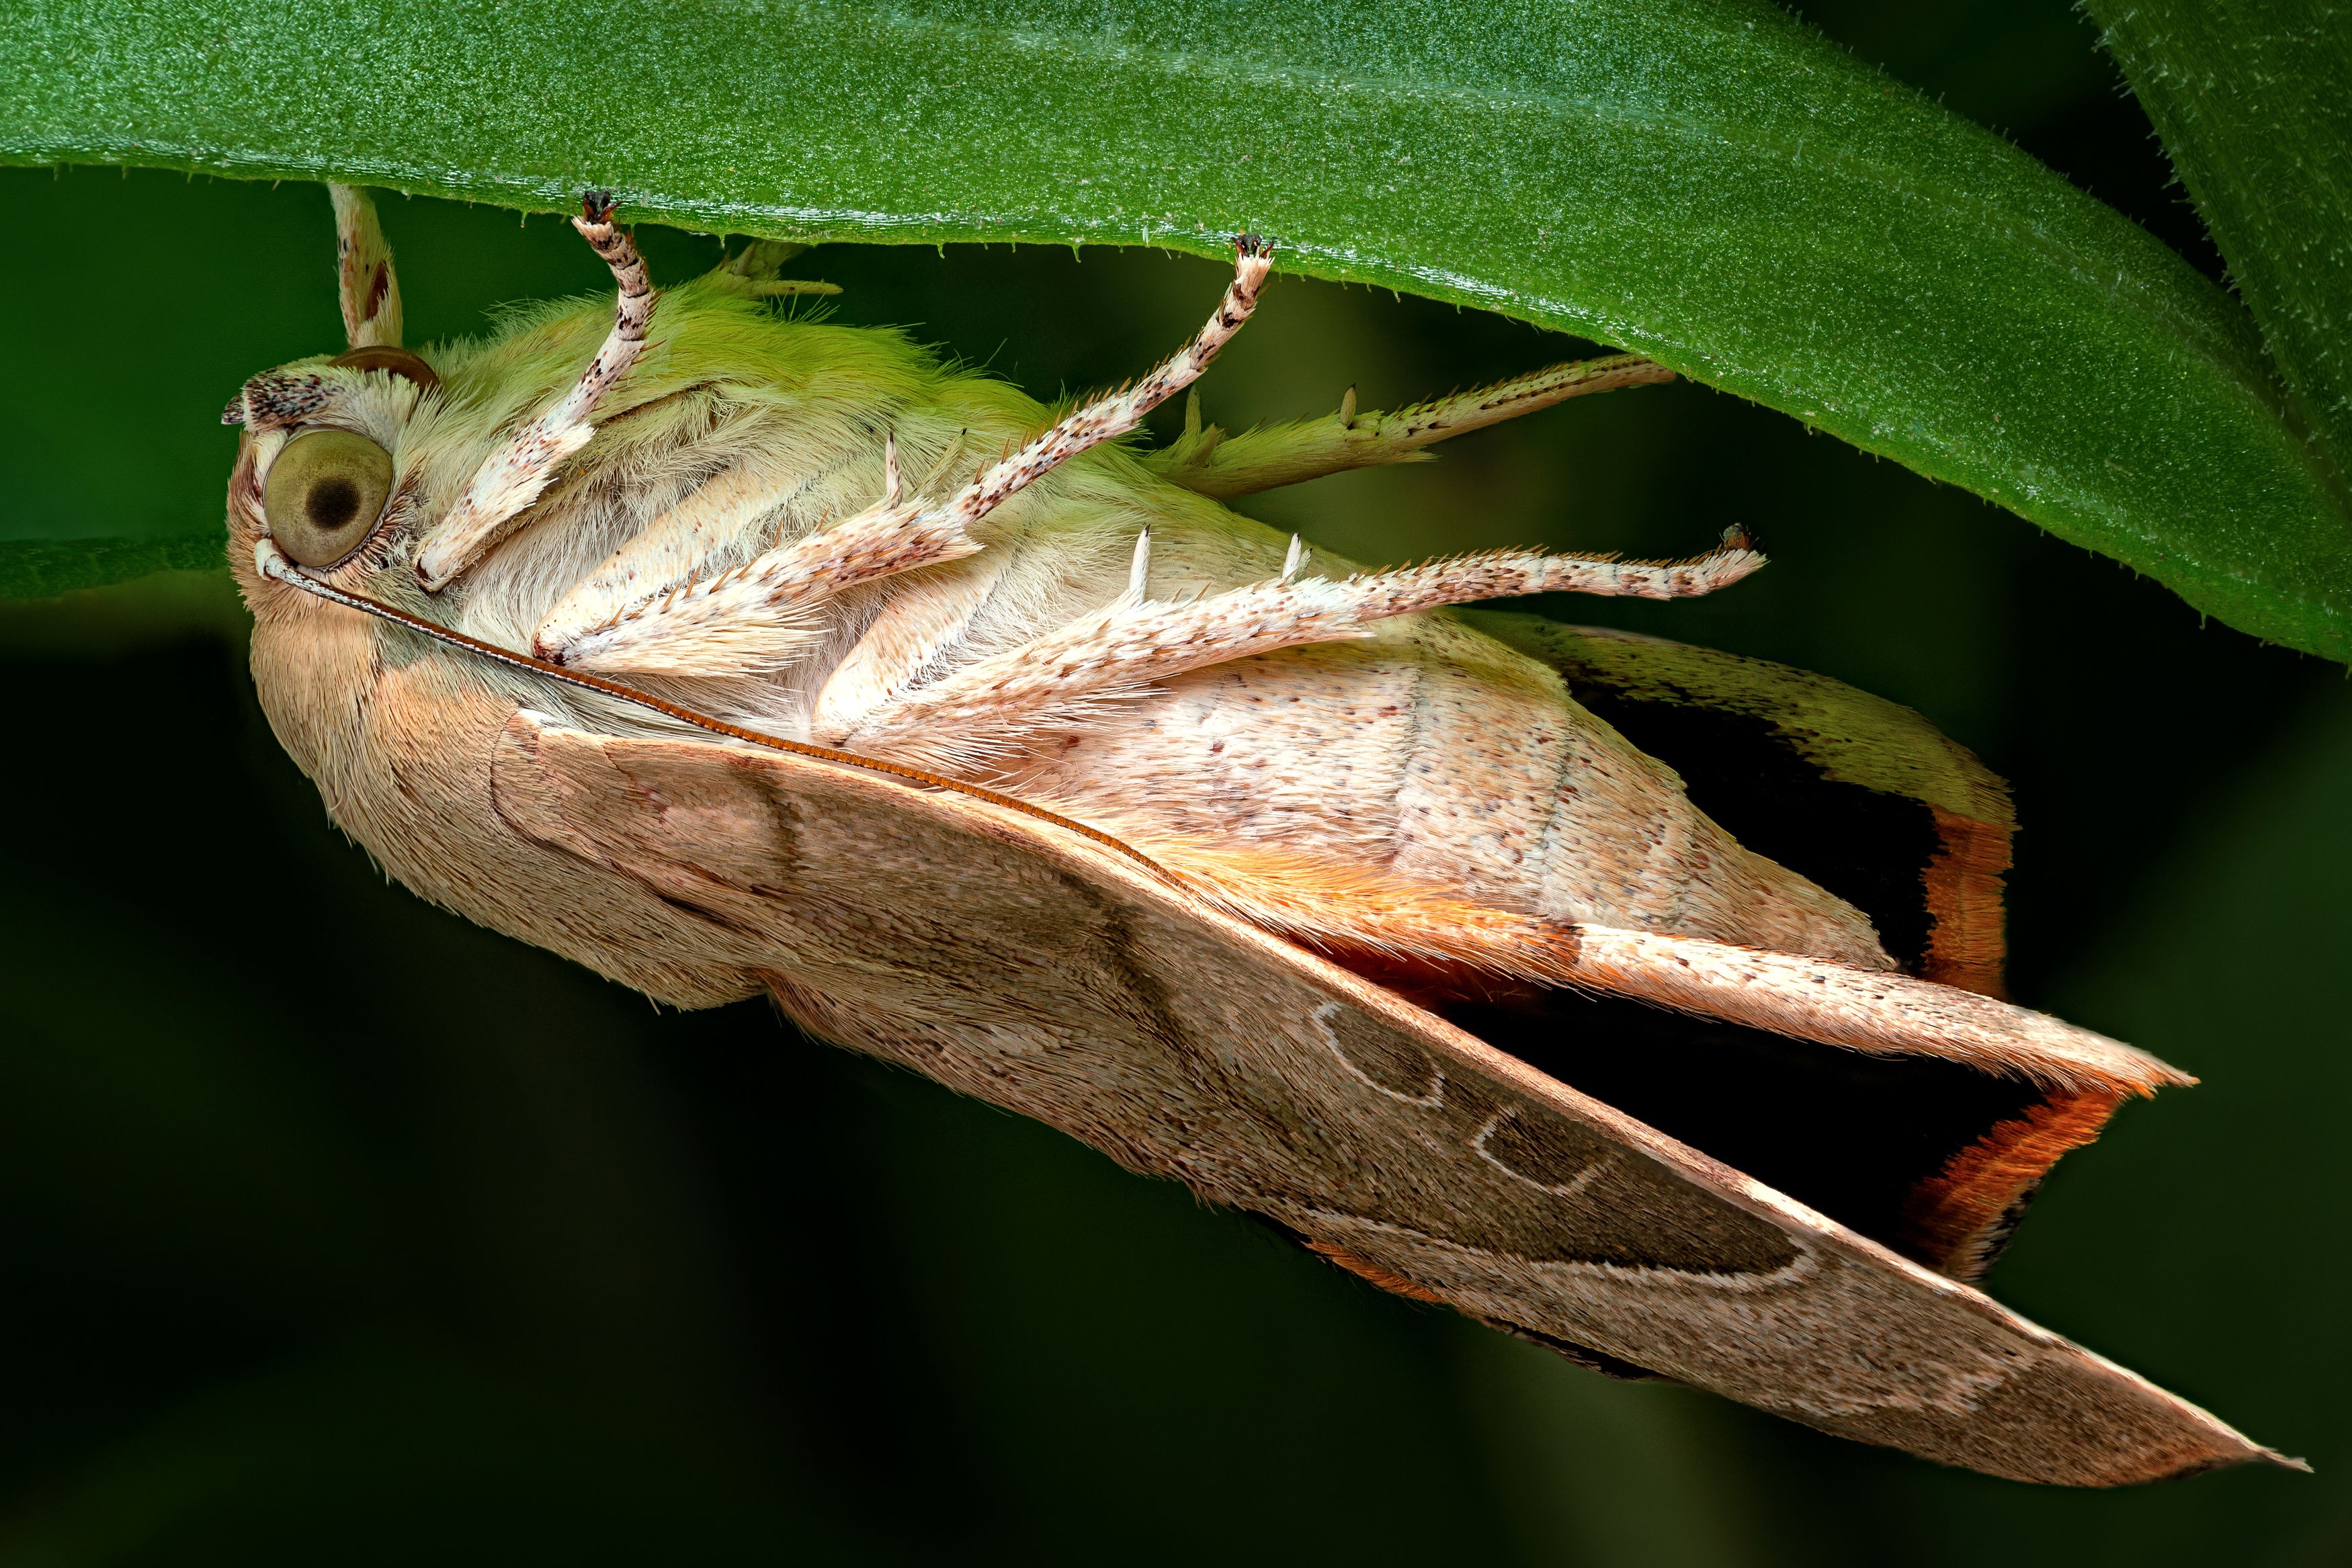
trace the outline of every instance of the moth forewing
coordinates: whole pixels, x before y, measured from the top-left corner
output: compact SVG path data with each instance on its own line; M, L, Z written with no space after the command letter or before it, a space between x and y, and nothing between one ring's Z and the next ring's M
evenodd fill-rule
M1244 235L1232 286L1199 335L1153 372L1055 421L1013 388L946 369L894 334L772 317L772 249L656 296L604 196L578 222L616 277L614 308L521 318L480 345L400 350L391 260L363 195L336 193L350 355L255 377L230 413L248 427L230 491L231 555L257 618L254 672L270 721L351 833L419 894L682 1006L769 993L808 1029L1061 1126L1124 1163L1267 1217L1358 1273L1580 1355L1694 1382L1825 1428L2009 1476L2102 1485L2270 1455L2209 1416L2004 1311L1955 1278L1981 1269L2047 1165L2170 1071L2122 1046L1993 998L2007 804L1949 754L1832 682L1737 670L1696 650L1611 663L1546 635L1489 635L1433 611L1542 588L1676 596L1725 587L1762 562L1742 538L1682 563L1503 553L1361 573L1228 512L1211 497L1414 455L1432 440L1598 386L1661 379L1636 361L1563 368L1411 410L1185 443L1150 464L1116 445L1152 404L1192 383L1257 304L1268 256ZM352 555L306 568L279 549L270 507L336 514L338 494L270 473L291 437L322 428L393 454L392 501ZM1576 700L1586 688L1644 725L1706 790L1758 764L1782 779L1761 805L1725 797L1775 859L1694 804L1681 776ZM1702 1086L1745 1076L1744 1101L1815 1135L1763 1144ZM1858 861L1808 827L1858 811L1886 827ZM1702 1149L1775 1171L1780 1191Z
M667 911L662 939L703 966L719 942L746 990L762 985L811 1031L877 1053L1084 1138L1134 1169L1183 1179L1205 1197L1254 1211L1475 1315L1713 1389L1832 1431L2023 1479L2114 1485L2268 1455L2210 1416L1747 1177L1538 1072L1376 986L1231 916L1116 854L1018 811L788 755L592 736L517 715L493 753L494 796L502 821ZM596 945L575 954L600 967L611 955Z

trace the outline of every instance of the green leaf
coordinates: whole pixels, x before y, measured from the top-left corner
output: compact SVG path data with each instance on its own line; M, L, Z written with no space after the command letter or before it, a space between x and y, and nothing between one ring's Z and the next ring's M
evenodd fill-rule
M0 601L46 598L75 590L100 586L164 570L214 568L224 563L224 535L217 531L142 538L108 538L0 541Z
M2263 637L2352 659L2352 528L2314 455L2287 423L2251 318L2147 235L1999 140L1898 86L1756 0L1531 0L1375 7L1312 1L914 0L887 9L758 0L651 5L623 0L304 0L130 5L21 0L0 38L0 159L136 162L258 177L332 177L530 208L568 208L585 184L616 187L630 214L700 228L790 237L1151 244L1211 254L1243 226L1276 235L1293 268L1435 296L1628 347L1988 497L2168 583L2198 606Z
M2340 481L2352 476L2352 11L2330 0L2088 0L2110 49L2147 109L2267 341L2296 414Z

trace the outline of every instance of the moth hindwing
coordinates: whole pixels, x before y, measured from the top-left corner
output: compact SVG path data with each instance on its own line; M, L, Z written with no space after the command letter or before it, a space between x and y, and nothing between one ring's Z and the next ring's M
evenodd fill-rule
M1404 461L1460 430L1665 372L1630 356L1562 366L1392 413L1356 410L1229 438L1191 412L1182 441L1142 457L1118 444L1157 402L1191 388L1261 301L1271 247L1242 235L1231 285L1197 336L1131 386L1055 418L1013 388L945 366L896 334L776 314L793 247L755 245L703 277L657 291L602 193L574 222L615 277L614 303L520 314L481 341L404 348L392 255L363 193L336 192L348 351L255 376L225 416L245 427L228 495L232 559L255 617L254 675L274 727L347 831L413 890L684 1007L769 994L813 1034L904 1063L1276 1224L1335 1263L1612 1370L1681 1378L1832 1431L2021 1479L2109 1485L2271 1455L2209 1416L2007 1312L1970 1287L2051 1161L2092 1136L2120 1100L2182 1078L2148 1056L2000 999L1999 885L2011 819L2000 784L1915 716L1798 671L1448 607L1550 590L1675 598L1727 589L1764 563L1744 534L1677 562L1507 550L1366 572L1236 516L1223 499L1352 466Z

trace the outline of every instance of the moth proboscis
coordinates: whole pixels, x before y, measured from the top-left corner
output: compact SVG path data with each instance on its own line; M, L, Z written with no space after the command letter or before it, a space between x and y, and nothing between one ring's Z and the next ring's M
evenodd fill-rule
M1271 247L1244 235L1232 284L1199 335L1136 383L1055 419L1013 387L945 367L898 334L776 314L767 300L823 288L776 276L794 247L756 243L704 277L658 292L602 193L574 223L614 273L618 303L566 301L512 317L487 340L405 349L391 254L364 193L334 188L347 350L253 377L224 415L244 428L227 496L232 561L256 620L252 667L269 721L343 828L422 896L682 1007L767 995L806 1030L1052 1124L1123 1163L1262 1217L1350 1271L1619 1373L1688 1381L1829 1431L2021 1479L2115 1485L2276 1455L2151 1384L2016 1316L1972 1287L2045 1171L2128 1097L2187 1079L2150 1056L2001 999L2000 882L2013 821L2000 780L1913 713L1807 673L1649 639L1453 606L1554 590L1675 598L1726 588L1764 563L1744 534L1681 562L1503 550L1366 572L1238 517L1223 500L1351 467L1412 460L1437 440L1591 392L1668 378L1633 355L1567 365L1392 413L1357 410L1228 437L1189 407L1183 437L1156 453L1123 444L1153 405L1191 387L1258 304Z

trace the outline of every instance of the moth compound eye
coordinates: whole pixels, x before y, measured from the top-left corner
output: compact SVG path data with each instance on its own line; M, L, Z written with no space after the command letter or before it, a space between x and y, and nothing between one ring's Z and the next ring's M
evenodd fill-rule
M264 487L264 511L273 538L288 556L304 566L329 567L349 556L370 534L393 488L394 465L389 452L373 441L351 432L328 429L303 434L288 444L272 465Z

